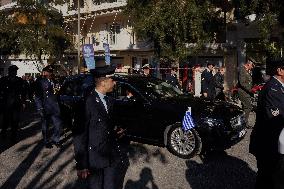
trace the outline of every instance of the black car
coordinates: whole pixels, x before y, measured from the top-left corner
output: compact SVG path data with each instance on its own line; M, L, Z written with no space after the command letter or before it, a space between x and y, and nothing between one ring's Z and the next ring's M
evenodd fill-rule
M114 118L117 125L127 130L127 136L133 141L167 147L170 152L182 158L190 158L201 152L201 150L218 149L225 149L230 147L242 139L246 132L245 127L244 114L242 110L238 107L223 101L216 101L214 102L184 94L178 89L163 81L156 78L145 77L137 75L118 75L114 78L116 81L116 86L114 90L111 94L115 99L114 110ZM91 75L86 74L84 75L79 75L68 78L64 83L59 93L60 105L65 122L72 127L74 133L80 132L83 126L84 120L84 103L85 97L89 94L93 87L93 79ZM186 132L182 128L182 122L185 114L189 106L192 110L191 113L195 127Z

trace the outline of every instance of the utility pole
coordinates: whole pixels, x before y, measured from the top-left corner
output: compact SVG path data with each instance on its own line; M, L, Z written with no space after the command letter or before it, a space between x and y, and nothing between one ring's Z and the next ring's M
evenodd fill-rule
M80 37L81 39L80 32L80 0L77 0L78 6L77 5L78 15L78 50L77 48L78 54L78 74L80 74Z

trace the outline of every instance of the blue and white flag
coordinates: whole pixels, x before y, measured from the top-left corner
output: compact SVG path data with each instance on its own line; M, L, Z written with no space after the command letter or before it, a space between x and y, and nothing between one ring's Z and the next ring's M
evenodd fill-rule
M183 119L182 125L182 129L185 131L187 131L195 127L195 125L193 119L191 115L191 107L188 107L188 110L187 110Z
M110 51L109 44L107 43L103 43L103 47L105 51L105 61L106 65L110 65Z

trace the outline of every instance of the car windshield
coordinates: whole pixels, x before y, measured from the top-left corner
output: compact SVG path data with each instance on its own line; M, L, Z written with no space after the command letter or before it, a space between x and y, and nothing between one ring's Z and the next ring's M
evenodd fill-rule
M168 97L174 97L182 94L182 91L179 89L163 81L159 80L151 80L147 82L146 81L146 86L147 90L146 91L150 92L151 97L153 94L156 97L161 97L159 98Z

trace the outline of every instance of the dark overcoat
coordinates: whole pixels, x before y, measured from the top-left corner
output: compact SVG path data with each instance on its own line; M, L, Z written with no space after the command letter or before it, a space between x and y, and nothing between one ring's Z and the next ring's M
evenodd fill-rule
M58 103L57 97L54 93L54 82L51 80L46 79L48 78L38 78L34 84L35 101L37 109L40 110L44 110L44 114L49 115L54 115L59 116L60 114L60 109Z
M258 104L256 115L256 123L251 135L250 148L250 153L254 154L257 160L258 173L256 183L256 189L261 188L281 189L284 188L283 178L284 174L284 156L278 153L278 141L280 133L283 128L284 124L284 88L282 84L276 79L273 76L269 82L264 86L260 94Z
M254 128L252 132L251 139L250 150L256 157L261 156L273 156L278 154L278 138L282 129L284 126L284 88L280 82L273 77L265 84L261 92L259 97L257 110L256 115L256 123Z
M102 169L110 166L122 160L121 159L118 149L118 145L114 131L114 126L112 122L111 113L112 115L113 100L109 98L108 109L108 113L106 110L96 91L94 89L91 94L87 98L86 102L85 115L86 113L85 122L85 128L81 133L77 133L74 137L74 147L75 153L76 167L78 170L87 169L91 170Z

